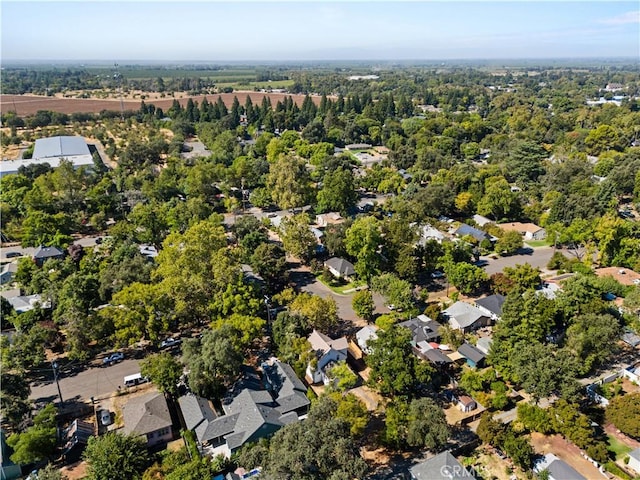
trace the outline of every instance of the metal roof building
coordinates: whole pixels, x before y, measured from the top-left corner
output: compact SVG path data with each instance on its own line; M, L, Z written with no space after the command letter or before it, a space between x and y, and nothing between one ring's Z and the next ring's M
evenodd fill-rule
M80 136L59 136L46 138L36 140L32 157L31 159L8 160L0 162L0 176L17 173L20 167L40 163L47 163L53 168L59 167L62 159L65 159L73 164L74 168L93 165L93 159L86 142L84 138Z

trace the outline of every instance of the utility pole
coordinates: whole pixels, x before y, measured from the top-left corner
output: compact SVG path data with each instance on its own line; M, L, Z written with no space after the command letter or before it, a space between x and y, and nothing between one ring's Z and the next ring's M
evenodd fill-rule
M52 366L54 375L54 379L56 383L59 396L60 400L60 405L62 406L64 402L61 392L59 382L59 374L58 365L56 361L52 361Z

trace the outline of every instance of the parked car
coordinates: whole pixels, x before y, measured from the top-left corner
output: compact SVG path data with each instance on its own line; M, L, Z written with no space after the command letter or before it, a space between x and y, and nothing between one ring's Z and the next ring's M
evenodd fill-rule
M437 279L444 278L445 274L443 272L439 271L435 270L437 271L432 272L430 276L432 277L430 278Z
M111 412L107 410L101 410L100 413L100 421L103 426L107 426L111 424L112 422Z
M103 364L107 365L111 365L115 363L117 363L123 360L125 355L121 352L117 352L108 356L103 359Z
M163 349L167 348L171 348L181 343L180 339L170 337L164 340L160 343L160 348Z
M12 251L11 252L7 252L5 256L7 258L14 258L23 256L22 252Z

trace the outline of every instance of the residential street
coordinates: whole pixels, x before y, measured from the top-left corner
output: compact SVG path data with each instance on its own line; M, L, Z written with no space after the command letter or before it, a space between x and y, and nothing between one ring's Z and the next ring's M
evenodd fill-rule
M88 401L93 396L96 400L109 396L120 387L124 388L123 381L124 377L141 371L137 359L126 359L122 362L109 366L92 366L76 373L72 373L61 371L59 379L60 388L64 401L74 399ZM50 376L47 382L32 384L30 398L36 402L41 401L57 401L58 391L55 383Z
M500 257L496 259L492 259L489 257L481 256L479 260L488 262L485 266L486 273L490 275L494 273L500 272L506 267L512 267L518 264L528 263L533 267L539 268L543 273L547 270L546 267L554 252L554 248L550 246L545 247L539 247L531 250L531 253ZM562 252L567 256L566 252Z

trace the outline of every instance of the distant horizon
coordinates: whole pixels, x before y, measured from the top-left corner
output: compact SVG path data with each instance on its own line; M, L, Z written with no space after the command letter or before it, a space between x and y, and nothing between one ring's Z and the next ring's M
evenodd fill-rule
M1 60L0 64L3 68L15 65L50 65L54 66L59 64L79 66L87 65L112 68L117 63L120 67L133 66L170 66L174 67L189 66L263 65L293 66L302 64L311 65L333 64L356 65L389 65L398 64L415 65L432 64L438 66L457 63L472 64L481 64L503 62L511 62L523 64L523 66L546 66L543 62L556 64L575 61L584 63L593 62L620 63L619 62L634 61L640 65L636 56L588 56L576 57L532 57L440 58L392 59L383 58L377 59L320 59L314 60L292 59L270 60L256 59L220 60L174 59L116 59L112 61L103 59L21 59Z
M634 1L554 2L504 1L421 1L401 2L379 1L346 1L248 2L210 1L188 2L166 1L127 2L115 1L2 1L1 59L3 63L20 62L198 62L211 63L246 62L287 63L337 61L399 62L410 61L453 61L495 59L561 59L640 58L640 9Z

